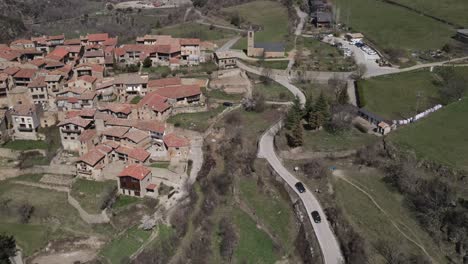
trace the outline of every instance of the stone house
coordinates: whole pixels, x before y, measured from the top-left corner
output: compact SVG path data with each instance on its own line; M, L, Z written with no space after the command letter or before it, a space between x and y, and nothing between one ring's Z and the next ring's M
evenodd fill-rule
M120 194L138 197L143 197L149 192L154 192L154 188L152 184L151 185L152 174L150 169L142 165L139 164L127 165L119 174L118 177L118 190ZM147 188L150 187L150 189Z
M20 104L14 106L11 112L11 116L13 131L13 139L18 139L35 140L39 139L38 130L40 126L40 118L42 114L42 109L41 105L25 104Z
M65 150L76 152L79 152L81 148L80 140L80 136L84 131L93 128L93 121L84 119L80 117L74 117L69 119L64 120L58 124L59 129L61 138L61 142L64 149Z

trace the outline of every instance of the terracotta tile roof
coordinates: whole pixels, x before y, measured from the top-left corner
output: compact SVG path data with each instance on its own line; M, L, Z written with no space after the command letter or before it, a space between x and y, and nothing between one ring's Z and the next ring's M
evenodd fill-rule
M107 157L105 156L113 150L108 146L101 144L92 149L88 152L79 158L80 161L84 162L93 167L100 161L104 158Z
M92 84L96 82L97 78L97 77L87 75L83 75L79 77L78 76L78 80L82 80Z
M78 98L74 97L68 97L67 99L66 97L66 101L69 103L73 103L74 104L79 102Z
M79 70L81 68L91 68L92 71L97 72L104 72L104 67L102 65L89 63L82 63L75 67L75 69Z
M16 40L12 42L11 42L10 46L13 45L20 45L29 44L33 44L34 42L28 39L19 39L17 40Z
M128 131L124 136L124 138L128 139L136 143L138 143L142 141L147 138L149 138L149 134L148 133L137 129L135 129Z
M145 107L145 106L154 111L162 113L171 107L167 102L167 98L160 95L154 92L150 92L152 93L148 93L142 100L141 98L140 102L136 105L140 108Z
M21 69L13 75L15 76L13 77L18 78L30 78L34 77L34 76L37 71L36 69Z
M83 131L79 137L80 142L87 142L93 139L97 136L97 131L94 129L89 129L84 131Z
M57 47L50 53L45 57L46 59L57 60L59 61L64 59L68 54L69 52L66 48L62 47Z
M83 56L83 57L88 58L104 57L104 51L102 50L88 50L90 51L85 51L84 55Z
M102 131L101 134L105 136L110 136L119 138L123 138L125 134L129 131L129 128L127 127L109 127Z
M49 40L60 40L65 39L65 35L63 34L59 35L53 36L49 36L48 35L47 40L51 41Z
M32 82L28 84L28 88L40 88L47 87L47 83L45 81L46 76L39 76L35 78L31 81Z
M180 45L188 45L193 46L200 45L200 39L196 38L181 38L180 41Z
M94 91L87 91L77 97L79 98L77 99L82 100L93 100L97 95L98 94Z
M201 90L199 86L197 85L182 85L178 86L170 87L165 87L157 89L154 92L162 96L173 99L177 99L189 97L199 95L201 94Z
M126 44L128 45L124 45L120 48L122 48L127 52L144 52L150 54L148 53L153 53L157 52L157 47L153 45L137 44Z
M29 63L38 67L44 66L46 63L45 59L35 59L31 61L29 61Z
M97 108L101 111L109 111L115 113L122 113L127 115L131 113L132 111L132 107L134 107L130 104L120 103L105 103L107 104L102 104Z
M53 60L49 60L47 61L46 62L45 68L46 66L46 68L50 67L57 68L65 66L65 64L59 61Z
M64 44L67 45L81 45L81 41L78 37L77 39L68 39L64 41Z
M115 56L119 57L125 55L126 52L125 49L121 48L116 48L114 51Z
M142 148L135 148L123 146L121 145L116 149L114 150L118 153L126 155L130 158L132 158L142 162L144 162L150 157L150 153L144 149Z
M45 81L48 82L59 82L63 77L62 75L56 74L49 74L45 76Z
M107 89L105 88L113 87L114 83L114 80L112 79L110 80L103 80L99 81L96 85L96 90Z
M92 108L86 108L79 111L79 116L83 117L87 117L89 118L94 117L95 114L97 110Z
M178 136L176 134L172 133L171 134L165 135L163 138L164 144L168 147L186 147L190 145L190 142L187 138Z
M116 119L113 116L106 113L101 112L97 111L94 116L95 120L102 120L106 122L110 121L108 120Z
M58 46L57 48L65 49L72 53L78 53L80 52L82 48L81 46L73 45L66 45L62 46Z
M170 54L177 53L175 52L180 52L180 45L176 44L173 45L156 45L155 44L157 53Z
M15 75L17 72L21 70L21 68L17 67L8 67L2 71L4 72L2 73L5 73L11 76Z
M27 48L29 49L24 49L18 50L19 53L25 55L40 55L44 54L42 52L37 50L33 48Z
M145 177L151 173L151 170L144 166L140 164L133 164L127 166L119 173L118 177L131 177L139 180L143 180Z
M84 119L80 117L72 117L74 118L66 119L64 120L57 125L57 126L61 126L69 124L73 124L78 126L81 127L85 128L89 126L90 125L92 121L90 120Z
M155 190L157 187L157 185L152 183L150 184L145 188L148 190Z
M19 58L21 55L22 54L17 51L13 50L0 50L0 58L2 58L8 61L13 61Z
M116 37L114 38L109 38L103 42L103 45L106 46L116 46L118 42L118 38Z
M112 148L113 149L117 149L120 145L121 144L115 141L105 141L102 143Z
M181 85L182 83L181 79L177 77L172 77L170 78L165 78L161 79L153 80L148 81L148 88L157 87L157 88L169 86Z
M14 106L13 109L12 115L25 116L31 116L31 114L36 112L36 108L37 106L30 104L18 104Z
M164 133L165 131L165 124L162 122L157 121L153 120L138 120L135 125L135 127L141 130L153 132Z
M4 82L5 81L8 79L9 75L5 73L0 73L0 81Z
M88 34L87 37L88 41L95 42L105 41L110 38L108 33L97 33L95 34Z

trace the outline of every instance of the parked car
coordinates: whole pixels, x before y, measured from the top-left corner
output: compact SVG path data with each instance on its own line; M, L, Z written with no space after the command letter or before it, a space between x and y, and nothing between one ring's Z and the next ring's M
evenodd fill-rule
M231 102L223 102L223 106L228 107L234 106L233 105L233 103Z
M313 211L311 214L312 217L315 223L319 223L321 222L321 218L319 213L317 212L319 211Z
M301 182L297 182L295 185L296 189L300 192L298 193L304 193L306 190L304 186Z

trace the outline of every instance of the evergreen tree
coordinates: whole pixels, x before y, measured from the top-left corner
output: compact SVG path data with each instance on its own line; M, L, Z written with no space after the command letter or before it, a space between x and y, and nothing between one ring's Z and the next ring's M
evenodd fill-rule
M344 105L349 103L349 96L346 88L342 88L339 93L337 99L339 104Z
M303 145L303 129L302 124L301 122L297 122L290 133L288 135L288 142L291 147L298 147Z
M148 68L152 66L152 62L150 58L151 57L146 57L143 62L143 66L144 68Z
M293 105L289 111L288 111L285 123L285 127L289 130L291 130L295 125L301 121L303 113L301 107L300 101L298 97L297 96L294 100Z
M311 116L313 111L314 111L314 103L312 95L308 95L306 99L306 101L304 109L305 115L304 113L304 118L307 120L309 120L310 116Z
M321 127L327 122L330 117L330 114L329 105L323 93L321 93L317 100L315 104L314 109L311 113L312 113L309 117L308 121L310 126L315 129L317 129Z
M15 256L16 254L16 242L13 236L9 236L2 234L0 234L0 263L10 263L10 262L9 258Z

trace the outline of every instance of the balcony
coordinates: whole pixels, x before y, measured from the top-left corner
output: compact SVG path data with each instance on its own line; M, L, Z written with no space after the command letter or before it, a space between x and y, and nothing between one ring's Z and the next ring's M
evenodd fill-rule
M92 171L81 169L77 169L77 172L80 174L91 175L92 173Z
M60 132L65 133L80 134L81 134L81 130L77 129L68 129L64 128L60 130L62 131Z
M25 127L18 127L18 131L23 132L32 132L34 129L33 128Z

